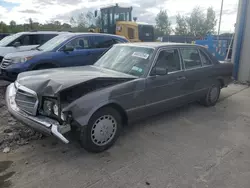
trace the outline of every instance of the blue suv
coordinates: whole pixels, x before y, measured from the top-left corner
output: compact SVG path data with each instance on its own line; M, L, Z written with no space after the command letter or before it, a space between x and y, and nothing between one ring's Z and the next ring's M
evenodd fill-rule
M117 43L122 43L129 42L127 39L121 36L112 35L96 33L68 33L59 35L33 50L21 52L12 53L5 55L1 63L0 70L0 74L3 79L11 81L15 80L18 74L25 71L51 68L62 67L76 66L91 65L108 49L113 45Z

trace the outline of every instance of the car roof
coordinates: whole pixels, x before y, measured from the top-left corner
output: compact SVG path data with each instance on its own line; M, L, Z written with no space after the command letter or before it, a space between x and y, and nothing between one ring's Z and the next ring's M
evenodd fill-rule
M116 35L101 33L94 33L90 32L78 33L74 33L68 32L70 33L66 33L63 35L74 36L109 36L117 38L121 38L126 39L124 36Z
M65 31L66 32L62 31L63 32L59 31L30 31L28 32L19 32L19 34L60 34L69 33Z
M155 48L166 47L173 46L177 47L190 46L190 47L193 46L199 46L200 48L200 45L185 43L180 43L164 42L138 42L134 43L130 43L118 44L119 45L126 45L131 46L146 47Z

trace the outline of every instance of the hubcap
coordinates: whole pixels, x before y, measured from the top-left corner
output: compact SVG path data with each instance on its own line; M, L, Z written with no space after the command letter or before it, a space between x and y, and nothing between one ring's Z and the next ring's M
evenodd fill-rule
M114 117L110 115L104 115L97 119L94 124L91 131L91 138L94 143L99 146L102 146L107 144L114 138L117 128L117 123Z
M219 91L217 87L213 87L210 92L210 98L211 102L215 102L218 98L218 95Z

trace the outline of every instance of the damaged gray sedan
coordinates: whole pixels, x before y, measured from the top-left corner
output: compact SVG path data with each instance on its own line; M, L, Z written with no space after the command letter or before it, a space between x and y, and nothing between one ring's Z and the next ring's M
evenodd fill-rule
M43 70L21 73L15 83L11 84L7 89L6 96L6 100L9 112L21 122L42 132L55 136L65 143L70 142L64 134L71 131L78 131L81 144L86 150L93 152L100 152L105 150L112 146L120 134L122 127L132 121L150 116L163 111L194 101L199 101L207 106L215 105L219 97L221 88L226 87L231 81L232 71L233 67L231 63L220 63L202 47L194 45L157 43L137 43L135 44L117 44L105 54L92 66L75 67Z

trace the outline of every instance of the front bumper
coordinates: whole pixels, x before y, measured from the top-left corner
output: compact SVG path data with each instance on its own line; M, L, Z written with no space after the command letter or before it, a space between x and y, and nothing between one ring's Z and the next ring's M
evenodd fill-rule
M39 131L48 135L53 135L65 143L69 143L68 139L65 138L59 129L60 127L65 125L60 125L57 121L44 116L32 116L24 112L20 109L18 107L16 104L15 100L16 90L14 83L13 83L8 86L8 87L6 91L6 102L8 110L15 118L19 120L23 123Z

